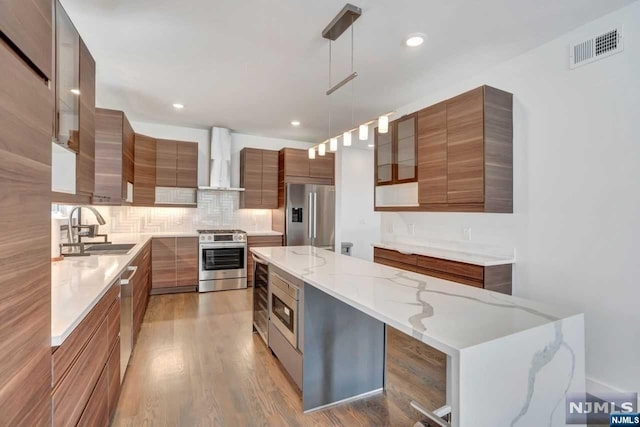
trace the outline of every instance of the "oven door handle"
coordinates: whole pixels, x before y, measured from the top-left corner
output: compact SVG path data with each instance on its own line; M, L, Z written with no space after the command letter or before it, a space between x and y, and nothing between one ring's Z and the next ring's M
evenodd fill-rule
M200 245L200 249L215 249L234 248L244 248L246 247L246 243L238 243L236 244L202 244Z

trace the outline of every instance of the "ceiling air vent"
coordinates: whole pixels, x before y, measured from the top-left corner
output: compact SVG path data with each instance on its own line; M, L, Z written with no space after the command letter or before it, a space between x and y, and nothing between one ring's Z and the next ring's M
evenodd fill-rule
M588 39L574 44L570 46L570 68L573 69L623 51L622 27L619 27Z

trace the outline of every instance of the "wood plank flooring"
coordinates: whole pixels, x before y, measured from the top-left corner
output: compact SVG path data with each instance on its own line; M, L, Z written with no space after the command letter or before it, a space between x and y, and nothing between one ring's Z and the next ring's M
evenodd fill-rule
M126 375L117 409L112 425L118 426L412 426L421 417L408 406L410 398L416 398L427 407L436 408L444 403L444 356L414 340L390 329L389 333L388 376L387 390L383 393L358 401L307 414L302 413L301 396L276 359L257 335L252 333L252 295L249 289L204 294L190 293L152 296L138 340ZM429 386L416 388L416 380Z

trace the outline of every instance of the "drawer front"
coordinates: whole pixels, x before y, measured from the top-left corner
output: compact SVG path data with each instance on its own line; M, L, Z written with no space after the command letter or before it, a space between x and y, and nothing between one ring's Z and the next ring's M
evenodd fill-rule
M404 254L394 250L390 250L376 247L374 250L374 257L379 258L383 258L392 261L415 266L417 263L417 256L413 254Z
M484 277L484 268L480 266L458 262L423 256L418 256L417 263L419 267L427 269L467 278L482 282Z
M119 284L115 283L107 292L98 303L81 322L66 340L54 352L52 358L52 372L53 376L52 380L55 387L70 367L96 329L105 318L109 309L119 294Z
M52 397L53 413L53 427L66 426L74 426L79 420L106 363L109 350L108 346L107 321L104 317L102 322L76 360L53 393Z
M282 242L283 238L282 236L247 236L248 247L265 247L278 246L282 246Z
M442 279L454 282L476 287L483 288L483 282L473 279L443 272L434 270L427 269L422 267L416 267L414 271L418 273Z
M118 298L112 305L107 315L108 331L108 347L112 348L118 338L120 331L120 299Z
M112 350L108 360L106 368L108 375L108 403L109 419L112 418L116 408L120 391L120 342L119 337L116 343Z
M108 370L105 368L102 373L76 427L104 427L108 426L109 422L108 393Z
M375 263L384 265L397 268L408 271L415 271L416 267L415 265L411 265L392 260L386 258L374 257L374 261Z

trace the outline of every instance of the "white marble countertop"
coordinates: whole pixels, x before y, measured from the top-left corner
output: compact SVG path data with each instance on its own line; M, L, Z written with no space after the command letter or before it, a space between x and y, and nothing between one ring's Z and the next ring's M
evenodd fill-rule
M428 246L416 245L394 242L381 242L372 244L374 247L398 251L402 253L420 255L465 263L487 267L488 266L511 264L515 263L515 257L500 257L488 255L471 253Z
M51 346L60 346L97 303L144 246L153 236L149 234L117 234L109 235L110 240L116 243L133 243L137 245L125 255L94 255L86 257L68 257L61 261L52 263L52 306L51 329Z
M451 356L458 356L464 349L580 314L567 309L460 284L402 270L307 246L293 247L276 247L254 248L250 250L275 265L311 285L385 323Z

